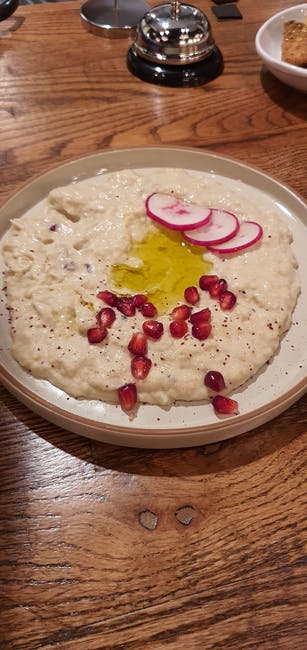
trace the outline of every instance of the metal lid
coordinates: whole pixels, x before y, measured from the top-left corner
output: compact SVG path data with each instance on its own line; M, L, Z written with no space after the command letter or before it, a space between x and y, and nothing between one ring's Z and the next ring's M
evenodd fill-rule
M194 6L183 4L176 0L169 3L157 6L143 16L138 25L136 37L133 47L135 53L143 58L156 63L171 65L184 65L203 60L211 54L215 45L210 24L205 14Z

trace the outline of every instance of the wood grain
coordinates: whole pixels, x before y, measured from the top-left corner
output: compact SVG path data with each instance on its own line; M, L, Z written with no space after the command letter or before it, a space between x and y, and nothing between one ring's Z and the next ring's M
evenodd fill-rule
M164 648L171 650L303 650L306 646L306 597L304 564L306 549L304 475L307 401L305 397L272 422L235 439L194 449L153 451L117 448L78 437L37 417L0 386L1 485L0 496L0 650L153 650ZM225 73L207 86L189 89L170 89L146 84L131 76L124 63L129 41L100 39L85 31L79 20L79 2L68 2L20 7L14 16L0 25L0 199L1 203L33 177L70 159L107 148L154 144L198 146L258 166L306 197L306 96L281 84L266 71L255 53L254 37L261 22L288 4L285 0L271 0L257 5L251 0L239 4L244 20L230 23L217 22L211 13L211 3L199 0L197 4L205 10L211 20L214 36L225 57Z

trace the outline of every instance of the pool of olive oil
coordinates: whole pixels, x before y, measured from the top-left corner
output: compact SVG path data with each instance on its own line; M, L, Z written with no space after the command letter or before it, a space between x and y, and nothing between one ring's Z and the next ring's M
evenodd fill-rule
M179 302L184 301L184 289L189 286L198 286L199 277L209 271L211 264L204 259L204 247L195 246L185 241L180 232L160 227L156 232L149 232L143 241L134 243L129 251L129 255L140 260L140 264L135 267L127 264L117 264L112 267L111 275L115 290L119 293L144 293L148 296L148 300L154 303L160 314L166 313Z

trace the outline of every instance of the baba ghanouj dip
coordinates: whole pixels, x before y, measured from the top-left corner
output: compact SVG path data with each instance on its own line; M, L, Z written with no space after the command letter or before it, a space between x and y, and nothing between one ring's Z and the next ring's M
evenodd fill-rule
M46 380L75 398L118 404L131 416L141 402L165 407L178 402L211 400L217 414L237 414L239 406L230 393L250 379L276 354L283 334L290 326L299 291L296 259L291 248L292 235L271 201L261 205L250 196L248 186L214 174L173 168L148 168L107 173L52 190L46 199L20 218L12 220L3 242L7 304L10 314L12 356L35 377Z

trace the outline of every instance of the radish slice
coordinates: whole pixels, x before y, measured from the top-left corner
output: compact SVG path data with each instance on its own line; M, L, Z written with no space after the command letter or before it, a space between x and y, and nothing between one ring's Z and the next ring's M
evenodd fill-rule
M154 193L146 198L146 210L149 217L173 230L188 230L197 228L201 225L210 221L211 215L211 208L200 206L180 200L174 196L161 193Z
M226 210L217 208L213 208L211 218L209 222L196 229L191 233L188 231L183 233L184 238L191 243L198 245L206 246L218 244L225 242L235 236L238 231L240 226L238 218L232 213Z
M255 243L262 237L263 233L262 227L258 223L251 221L243 221L240 226L238 233L230 240L219 246L210 246L206 247L212 252L222 254L233 253L247 248L251 246Z

